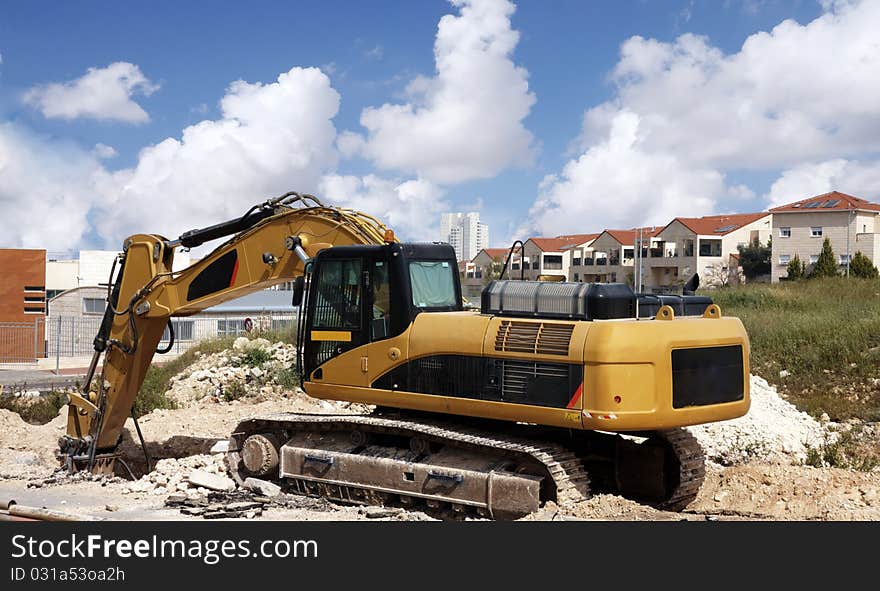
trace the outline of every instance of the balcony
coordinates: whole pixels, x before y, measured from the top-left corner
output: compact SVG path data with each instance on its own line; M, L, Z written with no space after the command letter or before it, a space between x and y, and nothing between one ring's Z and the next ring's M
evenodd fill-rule
M655 258L660 258L664 256L664 253L663 248L651 248L650 251L650 257Z

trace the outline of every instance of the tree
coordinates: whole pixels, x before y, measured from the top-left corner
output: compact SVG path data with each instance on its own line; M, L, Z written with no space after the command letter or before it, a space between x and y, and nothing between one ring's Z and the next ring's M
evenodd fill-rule
M706 268L706 286L721 287L727 287L730 283L730 270L729 266L722 263L716 263Z
M826 237L823 243L822 250L814 267L810 275L811 278L832 277L839 276L838 264L835 260L835 256L831 246L829 238Z
M850 263L849 271L851 276L867 279L874 279L878 278L878 270L867 256L858 251L854 256Z
M752 280L760 276L769 274L771 271L771 244L769 240L767 245L762 245L759 239L755 238L749 245L738 247L740 257L740 265L747 280Z
M795 254L793 258L790 259L787 269L787 276L788 280L799 280L804 278L806 274L806 267L797 254Z

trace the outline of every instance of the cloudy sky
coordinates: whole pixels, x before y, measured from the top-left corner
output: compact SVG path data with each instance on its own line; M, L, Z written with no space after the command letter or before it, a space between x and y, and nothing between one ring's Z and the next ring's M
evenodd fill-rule
M183 231L240 215L250 204L291 189L314 193L332 204L358 208L387 221L405 239L436 239L441 210L478 210L490 226L494 246L519 238L664 223L673 216L753 211L835 189L880 201L880 1L748 0L607 1L469 0L275 2L219 3L209 9L195 3L43 2L3 2L0 26L0 247L115 248L131 233L152 232L175 238Z

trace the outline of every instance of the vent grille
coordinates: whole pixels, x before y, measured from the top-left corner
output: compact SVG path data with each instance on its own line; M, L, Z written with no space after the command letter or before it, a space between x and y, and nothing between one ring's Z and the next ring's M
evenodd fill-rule
M503 320L499 327L495 343L495 350L501 352L515 352L567 356L574 326L573 324L522 322Z
M569 376L569 368L564 365L535 362L531 362L504 360L502 370L502 396L505 401L519 402L528 400L530 396L530 389L543 384L552 384L567 383Z

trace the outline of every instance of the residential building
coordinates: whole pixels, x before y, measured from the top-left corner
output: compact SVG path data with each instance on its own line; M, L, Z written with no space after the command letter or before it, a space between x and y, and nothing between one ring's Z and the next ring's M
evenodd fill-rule
M582 253L584 248L596 238L598 234L579 234L575 235L563 235L555 237L533 237L528 239L523 246L521 259L524 270L525 280L536 280L540 278L547 280L560 281L568 280L569 275L569 269L574 253L578 252ZM518 278L517 274L519 270L518 266L512 268L514 278Z
M731 263L730 255L738 252L738 246L749 244L756 239L765 244L771 235L771 214L767 212L754 213L716 215L697 218L677 217L658 232L644 260L644 271L643 282L645 290L658 293L677 290L696 273L702 286L709 286L730 283L729 270Z
M0 338L0 362L33 362L35 358L45 356L45 336L46 292L45 282L46 272L46 251L41 249L0 249L0 268L4 277L0 284L0 323L3 327L3 338Z
M471 212L467 213L441 213L440 236L441 241L446 242L453 246L458 261L471 261L481 249L488 247L489 241L489 229L488 225L480 222L480 212Z
M472 300L479 297L483 288L493 278L498 278L509 252L508 248L484 248L470 261L460 263L462 291L465 297ZM517 277L510 275L511 279Z
M849 261L856 252L861 252L876 265L880 262L880 226L877 219L880 214L880 204L839 192L834 191L777 207L770 210L773 215L772 228L773 233L771 281L775 282L787 277L787 266L795 255L809 267L817 261L825 238L829 239L841 270L845 272Z
M590 251L582 260L580 266L572 265L571 281L596 282L619 282L633 284L636 240L643 240L645 245L650 245L656 233L656 228L643 228L624 230L605 230L595 238L590 245Z

